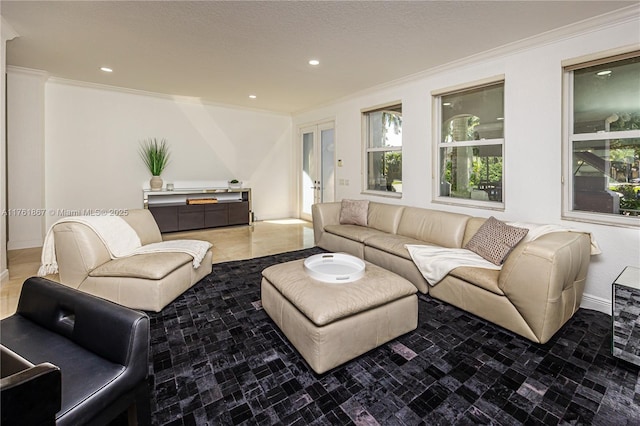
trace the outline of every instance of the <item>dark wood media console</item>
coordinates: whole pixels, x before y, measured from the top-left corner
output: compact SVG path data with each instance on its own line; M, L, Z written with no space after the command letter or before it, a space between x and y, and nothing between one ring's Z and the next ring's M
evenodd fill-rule
M150 210L162 232L173 232L236 225L250 225L252 221L251 200L251 192L250 188L238 189L203 188L205 189L183 189L171 191L144 191L144 206ZM211 203L210 199L216 199L216 202ZM195 204L189 204L190 199Z

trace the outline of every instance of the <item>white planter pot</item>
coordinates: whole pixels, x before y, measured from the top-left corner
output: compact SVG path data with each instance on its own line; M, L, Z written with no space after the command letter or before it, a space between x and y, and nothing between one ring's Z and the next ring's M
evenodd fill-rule
M158 191L162 190L163 183L163 179L159 176L153 176L150 180L150 187L152 191Z

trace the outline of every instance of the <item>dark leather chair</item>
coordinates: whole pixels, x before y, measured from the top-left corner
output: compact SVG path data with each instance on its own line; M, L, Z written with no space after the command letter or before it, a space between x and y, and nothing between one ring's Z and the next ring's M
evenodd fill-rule
M1 425L47 424L66 425L107 424L128 409L129 421L136 415L138 424L150 424L150 398L148 382L149 348L150 342L149 319L147 315L42 278L29 278L23 285L16 313L0 322L0 342L2 346Z
M43 363L36 366L7 348L0 345L0 368L2 377L0 381L1 397L1 424L19 423L33 425L54 424L57 411L59 411L61 402L61 377L59 368L50 363Z

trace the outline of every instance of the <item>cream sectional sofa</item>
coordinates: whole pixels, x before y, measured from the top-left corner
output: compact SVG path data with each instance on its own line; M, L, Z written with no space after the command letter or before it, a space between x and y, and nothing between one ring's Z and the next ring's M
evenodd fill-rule
M149 253L113 259L104 243L92 229L84 224L75 222L63 222L55 225L53 229L60 282L71 287L106 299L130 308L157 312L212 271L212 252L210 248L197 269L192 266L193 257L185 253ZM128 210L129 214L121 217L136 231L142 246L162 241L161 233L150 211L145 209Z
M429 285L413 261L405 245L410 244L434 245L446 248L463 248L487 219L442 211L372 202L368 206L366 226L340 223L341 202L313 204L312 211L315 245L333 252L346 252L380 266L409 280L422 292L483 318L538 343L546 343L579 308L590 259L590 235L577 232L556 232L545 234L530 242L520 242L507 257L500 270L471 267L459 267L453 270L441 281L433 286Z

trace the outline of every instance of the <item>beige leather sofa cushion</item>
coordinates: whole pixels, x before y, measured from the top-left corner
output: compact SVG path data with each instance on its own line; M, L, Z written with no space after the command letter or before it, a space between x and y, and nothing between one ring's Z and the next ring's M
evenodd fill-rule
M504 292L498 287L498 279L500 274L500 270L493 270L481 268L469 267L458 267L449 272L449 274L463 280L472 285L475 285L498 295L504 295Z
M129 210L128 214L121 217L135 230L139 237L143 246L145 245L162 241L161 233L150 211L146 209L137 209L133 210Z
M354 241L363 242L367 239L375 235L384 235L384 233L380 231L367 227L356 225L328 225L324 227L326 232L340 236Z
M395 234L401 219L404 208L403 206L398 206L373 202L369 202L368 221L368 226L375 229L388 233Z
M127 277L160 280L187 263L192 263L193 258L189 255L184 253L151 253L131 256L122 258L114 259L96 268L88 274L91 277Z
M272 266L265 269L262 274L285 298L295 306L310 320L317 326L323 326L338 320L385 304L417 292L416 287L405 279L382 268L367 262L365 276L354 282L338 284L326 283L312 279L305 271L303 265L304 259Z
M420 245L424 245L426 242L399 235L385 234L368 237L365 241L366 245L394 255L400 257L411 260L411 257L408 251L405 247L405 244Z
M466 227L462 244L462 247L466 246L466 245L477 232L487 219L485 218L475 217L471 217L468 221Z
M426 242L435 245L447 248L461 248L467 222L471 216L447 212L411 207L405 207L398 228L398 234Z

